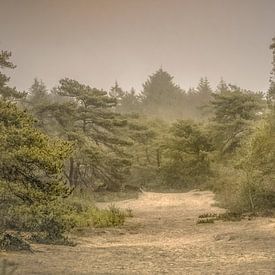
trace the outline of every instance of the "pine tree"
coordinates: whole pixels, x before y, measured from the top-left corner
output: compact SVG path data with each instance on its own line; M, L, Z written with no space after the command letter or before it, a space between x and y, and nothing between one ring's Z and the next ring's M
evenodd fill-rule
M33 119L24 112L19 110L14 104L0 100L0 182L4 185L5 189L10 191L14 195L22 200L23 202L31 204L37 202L42 203L58 197L69 195L68 190L62 177L63 162L67 158L71 151L71 146L69 143L55 139L51 139L33 127Z
M8 77L0 71L0 96L2 100L19 100L25 97L26 95L26 93L17 91L16 88L12 88L8 86L8 81L9 83L10 78ZM5 51L1 51L0 54L0 68L1 70L6 68L11 69L15 68L15 65L11 62L9 60L11 56L11 52Z
M67 79L62 79L58 88L58 95L67 99L62 103L53 103L44 107L44 112L51 116L56 127L58 134L65 139L74 142L75 146L75 154L71 157L66 174L71 185L74 186L89 186L96 189L100 186L106 189L118 190L125 176L128 172L130 165L129 156L124 152L124 148L132 143L123 138L121 130L127 125L127 121L119 114L113 111L117 102L115 98L108 96L107 92L81 84L75 80Z
M118 111L124 114L139 113L140 113L140 97L141 96L137 95L133 87L130 91L125 93L121 101L121 104L117 108Z
M117 81L116 81L114 85L114 86L111 87L109 95L114 98L116 98L117 102L118 107L121 103L121 101L125 95L125 93L119 85Z
M165 183L177 187L184 187L191 186L200 182L205 182L211 173L210 166L210 161L208 155L213 149L210 139L199 125L191 121L186 121L180 120L172 125L170 129L171 137L166 144L166 149L165 154L166 160L161 170Z
M179 86L173 83L173 78L170 74L160 68L157 72L150 76L148 80L143 84L143 90L141 94L141 104L144 114L161 118L168 120L178 118L176 117L181 117L182 113L183 106L181 105L183 97L183 94Z
M273 41L271 45L270 44L270 49L271 49L273 54L273 58L272 65L273 65L270 78L270 86L269 88L267 97L269 102L269 105L272 106L274 105L275 107L275 36L272 41Z
M29 101L31 106L41 104L41 101L45 101L48 99L48 95L46 86L41 79L40 81L36 78L35 78L33 83L29 90L28 97L28 101Z
M227 152L234 152L239 145L242 138L249 133L249 130L252 122L258 118L258 113L263 109L262 98L262 94L256 94L249 91L243 90L233 85L228 85L229 89L220 93L213 94L213 99L210 103L213 113L213 117L211 118L212 128L212 132L214 136L215 143L219 151L223 154Z
M216 92L218 93L222 93L228 91L229 88L225 81L224 81L222 78L217 86Z
M37 120L37 126L46 131L46 125L47 121L46 117L43 116L43 111L41 114L41 109L45 108L43 107L47 105L51 102L50 96L47 91L46 85L45 85L41 79L40 81L36 78L35 78L33 83L28 92L28 94L26 100L26 106L30 112Z
M196 102L197 106L201 112L201 115L206 118L208 113L207 107L209 103L212 98L212 90L210 86L210 84L207 78L206 77L200 79L198 86L196 89Z

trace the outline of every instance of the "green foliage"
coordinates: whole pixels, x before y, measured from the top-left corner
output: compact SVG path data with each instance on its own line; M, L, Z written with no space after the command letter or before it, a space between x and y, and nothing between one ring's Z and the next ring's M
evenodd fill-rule
M123 211L112 205L107 209L96 208L91 199L84 198L79 195L68 198L72 190L69 186L81 191L122 191L137 190L141 187L160 189L164 187L175 188L191 188L201 186L211 186L229 212L220 215L208 214L200 217L198 223L211 223L215 220L232 220L241 218L243 212L261 212L275 207L275 157L274 62L275 39L270 47L273 53L273 65L269 90L267 95L268 111L262 94L254 93L226 83L222 79L214 94L207 78L202 78L196 89L191 88L187 93L174 83L173 77L161 68L147 79L139 96L133 89L129 92L125 91L116 83L108 93L67 78L60 80L59 86L48 92L44 83L36 78L27 95L7 86L9 79L1 70L15 68L10 60L11 54L3 50L0 54L0 228L4 230L11 229L32 231L32 240L48 243L69 244L65 234L76 227L101 227L122 225L127 217L133 216L130 209ZM19 106L25 106L33 116L35 120L25 111L19 110ZM193 121L182 120L188 118L200 120L200 124ZM0 245L5 244L7 240L0 237ZM20 101L17 105L10 103Z
M163 163L164 153L164 145L166 144L166 140L169 134L169 125L164 122L160 120L150 120L145 118L141 116L132 116L128 118L128 136L133 140L133 145L128 149L133 156L132 160L132 164L129 177L127 179L126 184L135 186L140 187L144 186L149 188L160 185L161 178L160 175L160 169Z
M127 214L123 212L118 208L113 205L110 205L108 209L97 211L99 210L95 208L93 212L92 213L93 221L93 225L96 227L103 227L118 226L123 224L125 220L126 215Z
M71 145L67 142L56 139L51 139L33 127L33 119L23 111L21 111L12 103L0 101L0 193L1 197L0 202L2 206L1 227L5 229L10 228L18 230L28 230L32 231L45 232L50 239L60 238L68 229L66 216L63 212L63 206L60 200L70 194L70 190L66 185L65 181L62 176L64 161L72 151Z
M198 184L204 183L211 174L209 154L212 150L212 146L208 137L200 126L190 121L179 121L172 125L171 130L172 137L166 146L166 150L165 154L166 160L161 169L166 184L174 186L189 187L195 184L200 185Z
M36 120L36 126L43 130L47 130L48 129L46 124L47 122L47 117L44 116L43 112L40 112L43 107L48 105L51 101L51 98L47 91L46 85L40 79L40 81L36 78L35 78L33 83L28 92L28 94L26 100L24 100L24 104Z
M194 111L194 114L198 113L197 118L201 120L204 120L208 118L209 114L208 106L212 98L212 90L210 86L210 84L207 78L206 77L200 79L198 86L195 91L195 92L190 94L189 97L190 97L191 105L192 105L197 109L197 112ZM199 113L198 111L199 109L200 111Z
M268 208L275 207L275 130L275 113L273 112L264 120L259 123L253 133L244 143L237 157L238 158L237 167L243 171L245 175L245 180L242 184L241 188L241 192L248 202L251 211L260 210L264 208Z
M143 84L143 90L141 96L141 100L142 112L147 115L168 120L169 120L181 117L182 107L179 106L178 102L182 102L182 98L184 97L184 94L180 88L180 87L173 83L173 78L170 74L166 72L161 69L160 68L157 72L150 76L148 80Z
M270 78L270 85L267 96L269 106L275 108L275 36L272 40L272 45L271 43L270 48L272 51L273 56L272 65L273 65Z
M121 115L112 111L117 103L116 99L108 96L106 92L81 84L74 80L68 79L64 79L60 81L60 85L56 91L60 97L66 99L56 103L51 103L43 107L40 111L47 119L52 121L51 125L55 125L51 132L63 137L65 139L74 143L75 147L75 153L71 157L66 166L66 174L71 186L79 187L88 186L96 191L99 188L118 191L128 172L131 164L129 155L125 152L125 148L132 144L130 140L122 134L122 130L127 126L127 120Z
M243 137L249 134L251 123L256 120L263 108L262 95L243 90L230 84L228 90L223 90L219 93L213 94L213 99L211 102L211 107L213 111L213 115L211 119L211 129L214 142L217 150L223 155L227 153L234 153L237 147L238 148Z
M75 213L73 217L77 228L83 228L91 226L96 227L113 227L123 225L127 216L129 216L129 211L123 211L118 208L114 205L110 205L108 208L104 209L96 208L92 201L87 198L79 197L74 197L69 199L68 204L74 209Z
M12 88L7 85L10 79L9 77L8 77L0 71L0 98L3 100L16 100L24 98L26 95L26 93L21 93L16 90L16 88ZM0 54L0 68L1 70L7 68L11 69L15 68L15 65L11 62L9 60L11 56L11 53L7 51L1 51Z
M51 243L56 244L65 243L66 239L65 234L70 231L75 227L76 223L73 215L74 211L73 207L69 207L61 200L51 202L46 203L48 204L35 203L29 206L24 204L20 204L13 206L9 208L8 217L6 222L8 227L15 230L32 232L32 240L43 243Z
M69 190L66 186L61 176L63 168L63 162L71 152L71 147L69 143L55 139L51 139L34 128L32 119L23 111L19 111L15 105L0 101L0 184L15 196L26 203L31 204L35 202L51 201L60 196L68 196Z
M275 118L274 113L269 113L264 119L256 123L251 134L244 138L241 143L240 147L226 166L222 164L216 165L216 182L213 183L214 190L219 194L218 197L222 203L222 206L229 208L231 212L235 212L239 213L246 212L263 212L267 209L271 209L275 207L274 201L275 197L275 139Z

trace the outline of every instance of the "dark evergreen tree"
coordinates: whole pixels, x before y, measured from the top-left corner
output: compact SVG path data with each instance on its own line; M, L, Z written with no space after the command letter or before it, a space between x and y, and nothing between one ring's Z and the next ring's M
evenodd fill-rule
M207 78L205 77L206 78L201 78L198 85L196 89L195 100L195 106L198 108L199 112L199 119L207 119L209 116L209 110L208 106L210 101L212 98L212 90L210 86L210 84Z
M42 203L53 200L55 198L68 195L69 189L66 187L64 179L62 179L62 172L63 162L71 152L71 145L67 142L55 139L51 139L34 128L32 118L23 111L21 111L13 104L9 102L0 101L0 150L1 154L0 161L0 183L15 196L27 203Z
M167 120L172 119L178 118L182 116L183 106L181 105L184 94L178 85L174 84L173 78L170 74L160 68L157 72L150 76L148 80L143 84L143 90L141 94L141 102L143 113L147 115L165 119Z
M213 150L213 146L211 144L210 139L200 126L190 121L179 121L173 124L170 130L171 136L166 145L166 149L165 153L166 159L164 164L161 168L161 170L165 183L171 186L178 187L186 187L193 186L193 184L199 184L206 181L208 176L211 174L210 166L209 153Z

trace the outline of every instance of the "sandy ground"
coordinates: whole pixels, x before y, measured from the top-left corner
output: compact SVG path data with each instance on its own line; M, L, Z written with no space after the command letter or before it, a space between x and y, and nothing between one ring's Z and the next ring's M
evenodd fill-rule
M120 207L133 209L134 218L129 218L123 227L115 229L92 229L75 238L79 245L74 247L43 245L33 245L34 253L4 253L0 254L3 263L4 258L16 264L18 269L12 274L275 274L275 219L267 218L260 218L238 222L224 222L220 221L213 224L196 224L198 215L209 212L219 212L223 210L213 206L214 201L212 192L191 191L187 193L144 193L137 199L122 201L115 204ZM105 204L100 204L101 208Z

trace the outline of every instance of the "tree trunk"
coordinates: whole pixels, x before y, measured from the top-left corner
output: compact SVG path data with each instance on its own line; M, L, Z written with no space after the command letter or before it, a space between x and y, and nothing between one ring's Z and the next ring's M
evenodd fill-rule
M69 180L70 186L74 186L74 160L71 156L70 161L69 176Z
M150 163L150 159L147 145L145 151L146 154L146 158L149 165Z
M157 156L156 154L157 160L157 167L160 168L161 164L161 159L160 150L158 147L157 152Z
M250 186L248 190L250 203L251 211L254 212L255 208L254 202L253 199L251 192Z

